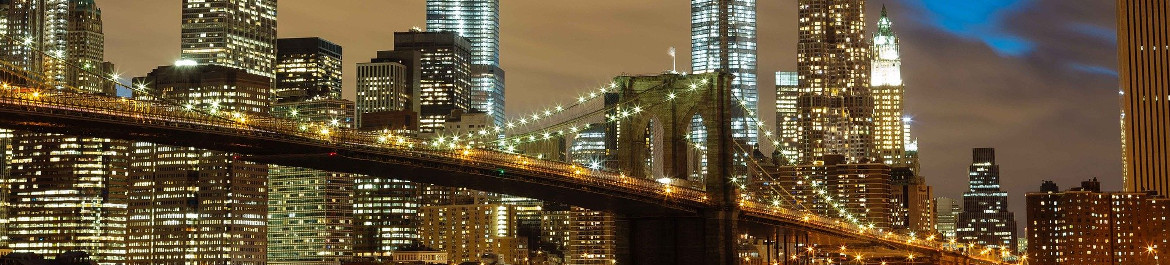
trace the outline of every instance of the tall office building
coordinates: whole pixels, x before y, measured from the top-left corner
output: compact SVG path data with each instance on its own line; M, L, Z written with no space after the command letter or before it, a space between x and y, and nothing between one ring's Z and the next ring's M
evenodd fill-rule
M356 176L355 181L354 206L354 222L355 232L354 251L356 256L363 259L384 260L389 259L394 251L420 245L418 227L418 211L422 204L422 184L388 178L367 176Z
M1170 160L1170 127L1170 86L1170 57L1165 53L1166 47L1170 46L1170 27L1165 26L1170 19L1170 12L1165 1L1147 0L1117 0L1119 70L1120 90L1124 186L1126 192L1156 191L1163 195L1170 194L1170 163L1165 162Z
M245 70L253 74L274 78L274 66L276 62L277 16L277 0L259 0L249 1L227 0L183 0L182 6L181 59L194 61L202 65L221 65Z
M732 122L733 137L752 146L758 141L758 129L754 123L762 121L748 120L747 116L758 116L756 17L756 0L691 0L691 28L692 72L703 73L718 71L726 71L736 76L732 82L732 93L736 100L743 103L745 111L740 108L733 108L732 112L735 117ZM755 115L748 115L748 110Z
M353 259L354 217L353 197L354 175L296 167L270 166L268 173L268 227L267 250L268 264L305 264L336 265ZM271 111L274 116L305 122L325 124L342 128L352 128L354 123L354 103L347 100L325 97L285 103L276 103Z
M932 235L936 233L936 217L932 187L926 184L925 178L918 175L914 168L907 166L896 166L891 169L891 177L890 192L892 228L905 234L912 233L918 235Z
M276 102L281 103L306 101L312 99L340 99L342 91L342 60L343 50L341 46L320 38L311 37L309 38L286 38L277 40L277 60L275 68L276 79L275 90Z
M231 153L139 142L134 144L133 148L129 189L128 264L234 264L251 265L266 264L268 182L268 166L239 160ZM156 96L188 104L195 108L218 112L232 112L247 115L263 115L269 112L271 78L253 74L241 69L216 65L197 65L193 66L161 66L144 77L134 79L135 83L144 85L151 95L137 93L135 97L146 99Z
M908 132L903 116L905 88L901 75L901 63L898 39L892 27L892 22L883 6L882 15L879 19L877 31L873 38L873 54L871 80L871 92L874 100L873 115L873 152L872 156L883 161L888 164L901 164L906 163L906 136Z
M617 250L616 245L617 236L616 217L611 213L591 210L579 207L571 207L564 210L568 225L559 227L564 231L545 231L552 237L558 232L562 238L550 238L546 241L561 242L565 248L563 252L566 264L612 264L616 257ZM616 145L616 138L612 132L606 132L610 127L603 123L594 123L574 136L569 151L571 162L593 167L603 168L614 163L614 157L611 153Z
M8 246L18 252L31 252L52 257L71 250L83 250L89 252L100 264L125 264L127 205L126 193L128 168L127 154L128 146L125 142L91 138L46 134L17 132L12 140L13 154L10 176L5 182L11 186L8 232L9 236Z
M956 239L956 224L958 215L962 212L961 204L958 203L955 199L944 197L937 197L934 203L937 221L936 222L936 229L945 239Z
M963 197L964 209L957 217L956 238L960 243L974 243L978 245L1007 249L1013 251L1017 250L1017 224L1013 213L1007 210L1008 206L1008 194L1000 189L1000 182L999 167L995 159L995 150L991 148L974 148L973 153L973 162L969 168L969 191L964 193Z
M864 7L866 0L799 0L799 13L798 69L800 86L798 105L800 133L797 144L799 163L808 163L826 155L844 155L850 163L872 158L872 124L874 100L870 93L870 46L865 35Z
M82 250L92 253L94 260L101 264L125 264L127 153L129 143L114 140L40 133L4 131L1 141L12 147L8 171L0 185L7 189L7 246L19 252L34 252L51 258L70 250ZM104 44L101 11L92 0L15 0L5 2L5 34L3 42L4 58L15 66L31 72L30 76L47 86L66 87L94 93L110 94L115 93L106 78L109 73L103 71Z
M409 111L418 112L420 99L416 97L420 92L422 53L418 51L378 51L378 56L365 63L358 63L357 68L357 91L358 123L361 124L362 114L370 113L400 111Z
M0 129L0 249L8 249L9 239L7 227L9 220L9 210L11 206L8 196L9 196L11 186L7 183L10 178L9 171L12 158L12 131L8 130Z
M875 228L884 229L892 228L891 217L893 213L891 199L891 166L880 163L846 163L844 155L829 155L813 163L779 167L775 182L789 192L794 198L814 212L820 215L854 219L865 225L871 225ZM831 207L837 203L828 203L813 187L826 187L826 191L840 204L840 208Z
M418 215L420 220L419 231L423 245L437 250L446 251L452 264L461 264L465 262L478 262L484 254L496 254L506 264L521 264L528 258L525 240L517 237L516 226L516 214L513 206L498 204L462 204L458 205L430 206L420 208Z
M19 67L37 74L33 76L51 85L69 86L83 90L111 94L115 93L106 78L112 73L103 70L104 56L104 38L101 11L92 0L12 0L6 4L7 13L3 14L6 26L4 39L0 43L4 43L3 51L7 60Z
M354 221L355 232L354 253L360 259L383 261L391 260L394 251L420 246L418 227L418 210L423 204L423 184L399 180L382 176L355 176ZM356 109L358 126L364 130L380 130L392 127L400 132L417 133L413 128L418 128L419 99L423 52L416 50L377 51L377 56L368 62L357 64L357 92ZM415 114L392 115L397 113L411 113ZM437 86L431 82L431 87Z
M1116 192L1102 192L1098 180L1083 181L1081 186L1064 192L1060 191L1055 183L1045 181L1040 191L1026 194L1028 214L1027 229L1028 244L1027 248L1028 264L1046 265L1065 264L1158 264L1157 258L1164 257L1170 252L1165 246L1170 242L1170 220L1165 219L1170 213L1170 199L1146 193Z
M471 44L466 39L451 32L426 32L413 31L395 33L395 51L415 51L421 53L419 92L413 97L418 100L420 116L420 131L424 133L432 133L441 129L448 116L455 110L468 110L470 106L469 100L471 85Z
M467 39L472 44L472 75L470 99L470 107L487 113L493 116L495 126L502 126L504 121L505 99L505 72L500 67L500 19L499 12L500 0L427 0L427 27L428 31L447 32L453 32Z
M798 159L797 141L799 136L799 127L797 122L799 118L799 114L797 106L799 95L799 76L797 72L785 72L781 71L776 73L776 130L779 134L778 143L773 143L783 161L776 161L777 164L784 165L796 163Z

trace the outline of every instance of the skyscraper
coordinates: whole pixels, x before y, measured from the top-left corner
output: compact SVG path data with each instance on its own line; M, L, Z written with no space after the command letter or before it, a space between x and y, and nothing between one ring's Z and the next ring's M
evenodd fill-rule
M1119 71L1120 86L1121 116L1124 185L1127 192L1156 191L1163 195L1170 194L1170 163L1165 162L1170 160L1170 127L1170 106L1170 85L1170 58L1165 53L1166 47L1170 45L1170 27L1165 26L1170 17L1166 2L1151 0L1117 0Z
M358 120L360 125L362 114L379 112L398 111L419 111L419 99L415 96L419 95L421 72L422 53L415 51L379 51L378 56L365 63L358 63L357 68L357 106L359 110Z
M270 166L268 182L268 233L267 248L268 264L306 264L335 265L353 259L354 218L353 201L354 175L295 167ZM272 115L302 122L326 124L337 127L354 128L355 107L353 102L340 98L341 59L340 55L341 47L317 38L281 39L279 43L278 90L283 89L284 100L273 105Z
M901 75L901 63L898 39L892 27L892 22L883 6L882 15L878 22L878 27L873 38L873 47L874 57L872 61L871 90L874 101L873 114L873 144L874 151L872 155L888 164L897 164L906 163L906 130L903 118L904 100L904 86Z
M128 146L124 141L34 133L23 133L17 132L12 143L14 149L10 177L5 182L11 186L8 232L9 236L8 246L18 252L31 252L51 257L70 250L83 250L89 252L100 264L125 264L127 201L126 194L128 167L126 157Z
M746 118L749 111L758 115L756 18L756 0L691 0L691 25L692 71L696 73L704 73L716 71L726 71L736 76L732 82L732 92L737 102L742 102L746 111L740 108L738 104L731 110L735 118L732 122L733 137L751 146L757 143L758 130L754 123L762 121L750 120Z
M277 40L277 60L275 69L276 79L275 90L276 102L282 103L306 101L312 99L341 99L342 87L342 60L343 50L341 46L320 38L310 37L312 38L287 38Z
M505 72L500 67L500 21L499 12L500 4L499 0L427 0L427 27L428 31L453 32L467 39L472 45L472 75L470 95L470 107L492 115L496 126L502 126L504 121L505 97Z
M0 183L0 189L9 188L8 202L7 246L19 252L31 252L53 257L69 250L83 250L92 254L94 260L102 264L125 264L127 152L128 142L114 140L39 133L5 131L1 140L11 146L8 172ZM107 79L109 73L103 71L104 44L101 11L92 0L16 0L6 2L6 35L2 41L5 59L17 67L31 72L36 82L43 82L47 86L106 94L114 94Z
M513 206L498 204L462 204L460 205L428 206L421 209L418 215L420 221L419 230L423 245L439 250L446 251L450 260L455 264L461 264L465 262L478 262L481 255L492 253L497 255L508 264L514 264L522 262L527 259L526 248L521 248L523 240L517 239L516 224L516 214Z
M183 0L182 7L181 59L191 60L203 65L219 65L243 69L253 74L273 78L276 59L277 17L277 0L259 0L249 1L227 0Z
M979 245L1007 249L1013 251L1017 249L1017 224L1014 218L1014 213L1007 210L1008 204L1008 194L1000 189L1000 182L999 167L995 159L995 150L991 148L974 148L973 153L973 162L969 169L970 186L969 191L964 193L963 198L964 204L963 211L958 215L956 233L957 240L962 243L974 243Z
M441 129L448 115L455 110L468 110L471 85L471 45L466 39L451 32L424 32L413 31L395 33L395 51L416 51L422 54L419 93L414 96L419 102L420 107L420 131L424 133L432 133Z
M854 220L864 225L873 225L874 228L887 229L891 228L892 215L891 190L891 166L880 163L846 163L844 155L829 155L813 163L780 167L775 180L776 184L782 187L796 199L815 213L822 215ZM834 201L829 202L812 187L828 187L824 190L833 196Z
M825 155L844 155L850 163L872 158L872 123L874 100L870 93L870 45L866 42L864 12L865 0L799 0L799 14L798 68L800 87L798 105L800 134L798 138L797 147L800 163L809 163Z
M776 72L776 120L777 132L779 132L779 143L774 143L775 147L779 152L783 161L775 161L781 165L786 165L796 163L799 157L796 146L799 135L799 127L797 122L799 118L799 112L797 107L799 95L799 77L797 72L782 72Z
M41 81L49 84L74 87L82 90L113 94L112 87L106 79L110 73L101 71L104 58L104 38L101 11L92 0L13 0L7 4L7 13L3 15L6 21L5 39L0 41L5 46L3 49L9 61L26 70L44 74Z
M11 188L7 181L10 179L9 171L12 158L12 149L11 142L12 136L12 131L8 130L0 129L0 248L7 249L10 241L7 228L8 224L9 210L11 206L8 198Z
M234 154L187 147L179 147L140 142L133 145L129 190L128 255L129 264L232 264L251 265L266 264L268 182L268 166L239 160ZM241 69L216 65L195 65L191 66L161 66L144 77L133 80L154 94L136 93L135 97L146 99L157 96L213 112L229 112L247 115L265 114L269 112L271 78L249 73Z

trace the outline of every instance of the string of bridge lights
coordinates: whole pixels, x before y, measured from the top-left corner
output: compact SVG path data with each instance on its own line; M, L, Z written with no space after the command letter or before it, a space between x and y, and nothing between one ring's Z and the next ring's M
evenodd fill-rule
M630 98L611 106L599 109L560 123L554 124L526 133L518 134L489 141L485 143L494 143L496 147L508 152L515 152L518 145L556 139L558 137L580 132L593 127L594 124L582 121L600 114L605 114L604 124L615 123L636 115L655 106L668 103L680 96L673 92L666 95L665 100L646 106L641 106L630 103L642 99L646 91L642 91ZM469 145L474 145L474 139L493 136L487 129L476 132L470 132L464 136L440 137L434 140L450 145L450 142L470 142ZM557 108L542 113L532 115L533 119L521 118L521 122L528 124L555 116L569 108ZM585 96L579 97L576 104L570 106L577 106L603 95L612 89L617 87L617 83L611 83L610 87L600 89L597 93L592 92ZM697 83L693 83L688 86L687 92L696 91L708 84L709 80L703 79ZM490 130L498 132L503 130L497 127ZM507 127L516 128L515 123L510 123Z

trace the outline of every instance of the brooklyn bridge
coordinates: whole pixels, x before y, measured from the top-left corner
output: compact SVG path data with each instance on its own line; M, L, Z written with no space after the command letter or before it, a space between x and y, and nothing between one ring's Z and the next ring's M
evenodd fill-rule
M92 92L52 81L46 74L16 66L17 62L2 62L4 84L0 85L0 128L37 132L118 139L200 148L240 154L236 159L260 163L375 176L393 176L408 181L472 189L557 202L612 213L618 217L617 264L751 264L751 259L768 264L1002 264L1001 250L893 232L869 223L841 203L842 196L813 181L801 183L821 199L803 202L779 185L768 185L773 173L762 168L752 155L754 148L732 136L733 118L746 117L746 126L764 126L731 91L731 74L721 73L621 76L571 102L565 102L538 113L508 121L507 126L426 138L390 131L364 131L323 123L309 123L170 100L137 84L119 84L134 91L134 97L122 97ZM608 126L607 130L626 128L615 136L614 162L581 164L556 159L541 141L571 136L591 126ZM767 241L767 251L758 257L739 256L737 240L750 237ZM586 102L604 100L601 108L582 110ZM102 82L118 82L114 76Z

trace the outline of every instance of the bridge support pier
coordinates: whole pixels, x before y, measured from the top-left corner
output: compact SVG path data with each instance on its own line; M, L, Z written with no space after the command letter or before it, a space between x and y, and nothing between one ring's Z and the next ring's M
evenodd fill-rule
M617 264L640 265L674 264L685 265L738 265L736 231L737 213L730 211L712 211L699 216L675 217L677 216L643 217L617 216Z

